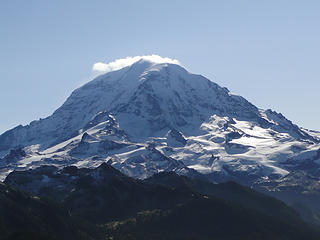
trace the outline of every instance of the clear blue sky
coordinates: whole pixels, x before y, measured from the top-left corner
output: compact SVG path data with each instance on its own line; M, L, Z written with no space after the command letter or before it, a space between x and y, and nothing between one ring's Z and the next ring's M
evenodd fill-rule
M156 54L177 59L191 72L201 74L234 92L243 96L260 108L270 108L281 112L295 123L307 128L320 130L320 113L319 109L320 73L320 1L269 0L263 1L230 0L226 1L192 1L164 0L160 1L142 0L86 1L50 0L0 1L0 133L19 124L26 124L30 121L48 116L59 107L73 90L92 77L92 65L100 61L107 62L128 56Z

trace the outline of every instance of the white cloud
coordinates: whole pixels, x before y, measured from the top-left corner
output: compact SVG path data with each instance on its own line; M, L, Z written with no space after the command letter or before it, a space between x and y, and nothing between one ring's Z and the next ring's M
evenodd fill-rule
M180 66L180 62L178 60L169 58L164 58L158 55L154 55L141 56L127 57L122 59L118 59L112 62L108 63L98 62L93 65L92 71L96 73L104 73L121 69L122 68L129 66L138 61L142 59L156 63L164 63L179 64Z

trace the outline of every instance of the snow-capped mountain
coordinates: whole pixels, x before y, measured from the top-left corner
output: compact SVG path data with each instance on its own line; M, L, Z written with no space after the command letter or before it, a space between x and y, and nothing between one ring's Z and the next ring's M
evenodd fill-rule
M75 90L62 106L47 118L35 121L26 126L19 126L0 135L0 175L2 180L14 169L27 169L49 164L59 167L70 165L81 167L94 167L106 162L128 175L138 178L145 178L162 171L175 171L180 174L196 176L202 173L214 181L221 181L225 179L238 179L246 183L283 178L306 161L311 161L318 169L320 162L320 133L300 128L280 114L270 110L259 109L242 97L233 94L224 88L200 75L191 74L179 65L171 63L158 63L142 57L140 60L126 67L99 76L90 82Z

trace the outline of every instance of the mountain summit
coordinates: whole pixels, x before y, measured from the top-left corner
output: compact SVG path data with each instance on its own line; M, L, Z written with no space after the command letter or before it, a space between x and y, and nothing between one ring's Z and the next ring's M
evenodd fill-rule
M198 176L201 172L214 181L221 181L227 179L239 179L243 182L250 183L267 179L278 179L286 176L305 161L310 161L318 167L319 157L319 133L299 128L281 114L270 110L259 109L242 97L233 94L224 88L200 75L192 74L179 65L172 62L152 61L152 58L141 57L131 64L120 69L103 74L72 92L67 101L49 117L33 122L26 126L19 126L6 132L0 136L0 172L2 180L13 169L27 169L48 164L59 167L70 165L81 167L95 167L102 163L107 162L127 175L138 178L145 178L162 171L175 171L179 174Z
M107 111L115 117L123 130L133 138L137 138L161 135L173 128L187 131L186 133L198 131L201 124L206 121L214 114L252 118L257 120L259 113L258 109L241 97L232 95L227 89L223 88L203 77L189 73L179 65L166 63L157 63L142 59L129 66L100 76L74 91L64 104L49 117L43 120L33 122L28 126L23 128L19 127L12 131L2 135L0 150L7 150L12 147L29 144L40 144L42 149L73 136L85 127L87 123ZM17 134L19 139L12 138L13 134ZM34 131L38 136L33 136Z

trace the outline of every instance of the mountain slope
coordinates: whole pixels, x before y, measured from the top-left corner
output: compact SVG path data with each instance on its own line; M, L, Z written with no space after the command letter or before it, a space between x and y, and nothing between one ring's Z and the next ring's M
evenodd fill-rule
M241 97L233 94L202 76L191 74L178 65L165 63L159 64L142 59L128 67L100 76L74 91L64 104L48 118L33 122L24 127L19 126L0 135L0 149L3 158L11 160L2 160L2 177L16 167L30 167L49 163L54 158L54 163L64 165L75 164L87 166L91 164L81 160L100 157L99 164L109 157L121 171L123 165L123 171L132 176L144 178L148 176L149 169L134 171L129 164L123 164L126 157L134 149L143 147L152 142L162 154L181 161L187 166L203 173L219 172L222 177L234 172L244 174L249 178L260 176L265 177L274 174L283 176L289 172L282 162L289 159L298 160L314 155L319 146L318 137L294 125L282 115L269 110L264 111L259 109ZM17 148L26 150L26 156L16 159L10 158L9 151ZM182 144L175 138L178 134L185 136ZM87 140L83 139L83 135L92 137ZM174 137L170 132L176 133ZM26 160L20 162L21 158Z
M40 144L45 147L73 136L81 129L98 113L107 110L117 115L117 120L125 131L130 133L131 137L151 136L166 127L173 128L190 124L195 126L196 130L205 119L211 116L213 111L238 115L258 115L258 109L240 97L230 95L227 90L200 76L190 74L178 65L170 64L154 64L147 61L141 60L131 66L99 77L73 92L64 104L51 116L45 119L33 122L26 127L19 127L3 135L1 139L1 150L5 150L9 147L15 147L26 142ZM141 129L141 125L147 122L147 128ZM133 127L140 123L139 127L135 132ZM129 113L132 119L124 119ZM18 135L21 139L15 139L14 135ZM62 140L60 134L63 134Z
M32 196L25 192L20 191L2 183L0 183L0 230L1 232L0 239L82 239L95 239L99 236L99 232L94 232L98 229L93 225L89 227L88 223L82 225L68 214L67 210L63 208L57 203L50 201L41 199L38 197ZM86 231L91 228L92 232Z
M170 239L174 240L181 239L193 239L210 240L208 239L240 240L244 239L248 240L265 239L284 240L305 239L317 239L317 235L311 232L313 231L303 226L286 224L275 219L244 208L240 208L227 202L222 202L216 199L203 199L203 198L190 201L184 204L179 205L167 211L163 210L146 211L140 212L134 217L122 221L118 221L107 224L107 236L114 239Z
M308 179L314 179L314 183L309 190L318 192L317 183L320 179L319 169L320 159L320 133L300 128L282 115L271 110L259 109L242 97L233 94L226 89L200 75L191 74L177 64L152 62L149 58L143 58L130 66L99 76L73 92L63 105L47 118L32 122L26 126L19 126L0 135L0 176L2 180L14 169L30 169L43 165L53 165L57 167L71 166L94 168L105 162L129 176L141 179L147 178L156 173L174 171L179 174L197 178L202 176L214 182L221 182L232 180L266 192L288 191L283 186L298 185L303 187ZM304 172L297 181L287 176L300 171ZM299 197L305 191L298 191Z
M203 181L189 178L172 173L161 173L143 181L129 178L109 165L104 164L94 169L67 167L60 170L51 166L44 166L30 171L15 171L6 178L6 184L21 190L30 192L40 202L42 198L49 198L64 209L68 209L66 220L72 218L87 224L86 232L91 232L95 229L95 239L222 239L319 239L319 234L315 229L304 223L294 211L281 202L234 183L220 184L213 184ZM62 210L57 207L47 213L45 221L53 221L57 213ZM10 226L15 225L4 218L2 222ZM81 230L81 226L74 222L74 227L77 231ZM20 207L24 209L24 202L20 201ZM38 219L42 220L44 216L40 215ZM58 239L70 239L63 236ZM4 203L0 201L0 208ZM12 210L7 212L13 214Z

